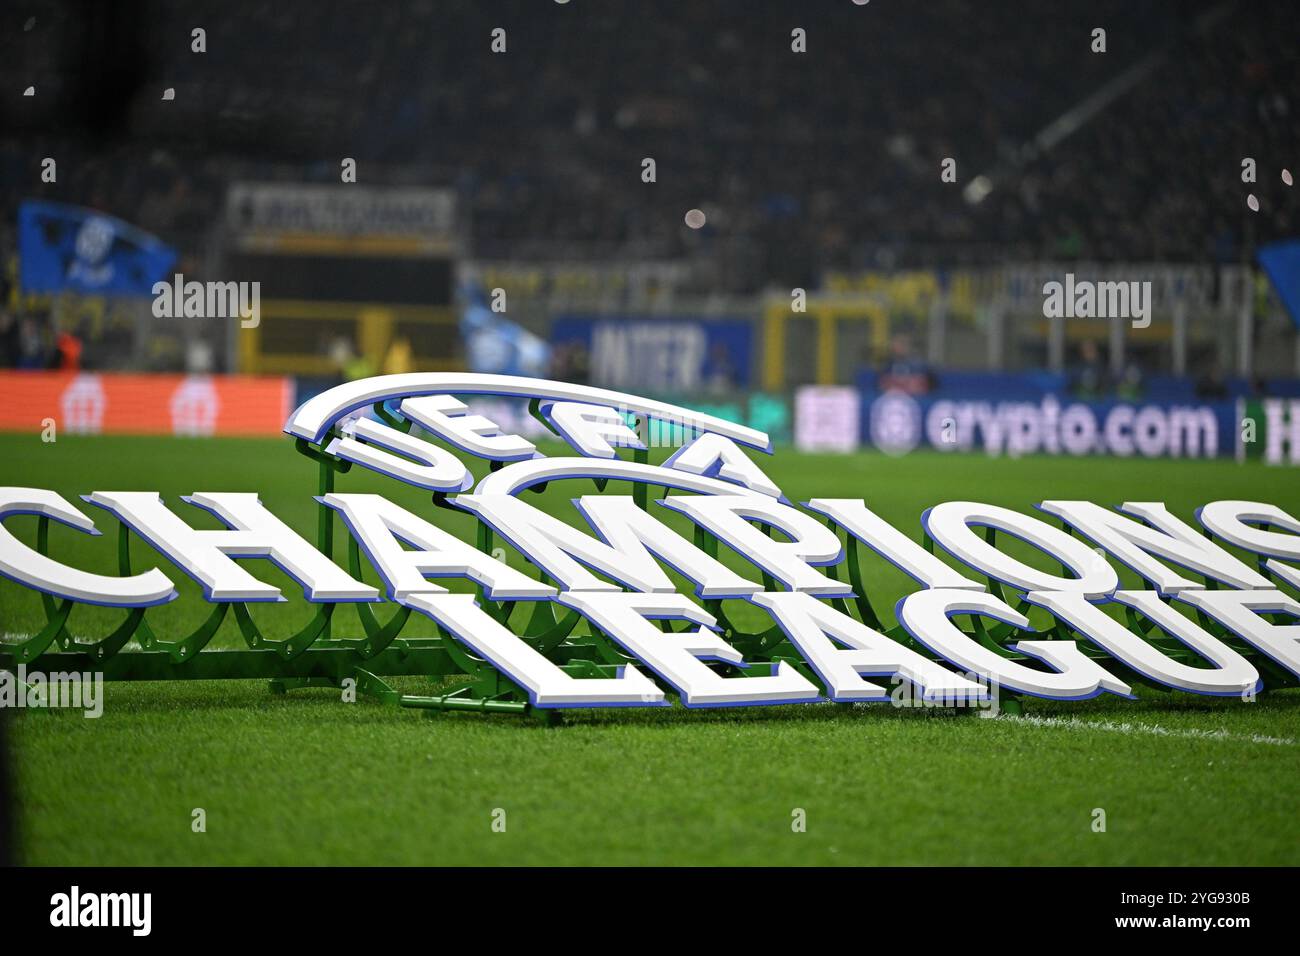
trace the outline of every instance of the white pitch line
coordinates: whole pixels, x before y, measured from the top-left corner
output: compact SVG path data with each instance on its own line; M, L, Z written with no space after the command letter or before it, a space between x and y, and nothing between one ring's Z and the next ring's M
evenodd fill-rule
M1035 726L1053 727L1072 730L1092 730L1128 734L1143 734L1176 738L1231 741L1281 746L1294 746L1297 742L1292 738L1286 738L1255 734L1237 734L1224 730L1172 729L1157 725L1082 720L1078 718L1056 718L1025 716L1015 716L1000 714L996 719L1023 723Z

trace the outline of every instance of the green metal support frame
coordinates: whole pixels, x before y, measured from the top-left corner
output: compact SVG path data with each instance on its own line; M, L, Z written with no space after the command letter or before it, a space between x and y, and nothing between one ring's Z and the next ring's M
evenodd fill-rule
M401 638L412 609L401 605L383 622L366 602L354 604L360 630L353 637L334 637L336 604L322 604L297 632L285 639L265 638L244 602L218 602L192 633L170 640L159 639L146 619L147 608L132 608L110 634L90 644L73 640L66 627L78 602L42 594L45 625L27 640L0 648L0 668L15 671L20 664L49 671L102 673L106 681L264 679L275 694L302 687L346 688L351 680L356 693L386 704L436 713L455 711L516 714L556 722L559 712L532 708L523 690L439 627L437 638ZM637 662L587 620L548 601L490 602L479 588L479 602L496 620L509 625L520 638L574 677L613 677L620 666ZM859 541L828 518L825 523L842 540L851 597L831 600L836 609L933 660L940 660L898 625L886 627L869 594ZM815 683L819 680L778 625L749 633L736 625L719 599L704 602L723 630L723 636L752 664L787 662ZM1296 686L1298 679L1202 613L1197 616L1202 627L1251 661L1262 674L1265 689ZM1031 660L1007 647L1028 634L1006 623L989 626L972 614L966 635L1009 660ZM1190 649L1126 607L1128 627L1175 660L1195 665L1201 660ZM298 438L295 449L316 463L320 498L334 491L337 476L348 472L352 465ZM1082 639L1080 649L1130 683L1160 687L1087 642ZM316 546L328 557L334 557L334 510L318 502ZM205 650L231 610L247 648ZM422 675L441 685L435 695L400 694L384 678ZM118 521L118 574L131 575L129 526ZM1020 595L989 578L989 591L1026 614L1031 610ZM694 543L711 556L718 556L719 539L698 526L694 530ZM412 423L382 404L373 406L377 416L394 427L409 432ZM348 572L360 579L363 570L357 540L348 538ZM1062 621L1034 638L1065 640L1078 638ZM998 702L1004 713L1021 713L1024 701L1002 689ZM491 528L479 521L476 547L490 554L495 544ZM49 554L49 518L39 516L36 550ZM650 486L634 482L631 493L637 506L649 510ZM741 669L717 662L710 665L731 676L755 675L764 668ZM774 591L778 584L763 571L763 587ZM445 495L433 495L434 506L449 507ZM923 546L932 554L936 545L926 533ZM649 453L637 449L634 460L645 463ZM838 565L826 569L837 580L843 580ZM667 631L683 622L662 621L658 624ZM533 402L529 410L549 427ZM610 480L593 479L601 492ZM993 544L996 534L990 527L984 535ZM126 650L133 637L141 650Z

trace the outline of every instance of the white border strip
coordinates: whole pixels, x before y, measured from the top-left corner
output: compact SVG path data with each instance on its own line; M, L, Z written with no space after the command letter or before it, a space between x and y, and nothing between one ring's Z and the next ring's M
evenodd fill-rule
M767 433L679 406L601 388L532 378L491 374L459 373L405 373L372 377L338 385L311 398L290 415L283 429L285 433L319 444L336 420L352 411L386 400L432 394L477 394L548 400L586 402L624 409L701 431L719 434L770 454L773 446Z

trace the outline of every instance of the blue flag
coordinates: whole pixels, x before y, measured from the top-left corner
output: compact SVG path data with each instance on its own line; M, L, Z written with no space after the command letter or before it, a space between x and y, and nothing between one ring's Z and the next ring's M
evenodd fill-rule
M1287 240L1262 247L1258 253L1258 260L1270 279L1282 303L1295 323L1300 327L1300 240Z
M152 286L170 272L177 259L177 252L152 235L123 221L92 210L60 203L29 201L21 204L19 211L20 282L24 292L51 293L66 291L127 295L152 295Z
M465 345L470 370L477 373L491 373L522 376L543 377L547 375L550 361L550 348L545 341L517 324L492 311L482 290L471 284L462 284L461 293L464 304L460 322L460 329Z

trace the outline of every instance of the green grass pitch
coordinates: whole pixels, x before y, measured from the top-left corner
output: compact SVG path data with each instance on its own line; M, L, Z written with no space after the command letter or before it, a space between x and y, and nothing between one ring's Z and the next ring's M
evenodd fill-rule
M931 711L825 705L716 711L572 711L557 728L507 716L424 715L367 701L344 705L336 691L315 688L273 697L262 682L109 684L102 718L50 711L11 714L23 861L35 864L1300 864L1300 824L1290 798L1300 772L1300 691L1264 694L1254 703L1139 690L1138 702L1102 699L1077 704L1028 700L1025 720ZM761 462L792 499L857 496L918 539L923 508L948 499L977 499L1028 511L1044 498L1164 501L1185 520L1197 505L1222 497L1264 500L1300 513L1300 487L1295 470L1221 462L1030 458L1018 460L917 454L897 460L878 455L812 456L786 449ZM95 490L157 490L198 527L216 525L174 496L197 491L258 491L269 508L310 538L314 527L315 468L283 441L63 437L49 445L36 436L0 435L0 484L47 487L71 497ZM155 630L167 638L194 626L207 611L195 586L137 541L135 567L160 563L182 590L182 599L148 613ZM89 569L113 572L114 535L94 539L56 527L51 552ZM0 584L0 631L8 641L31 632L42 622L36 595L5 581ZM289 604L257 610L270 636L283 636L309 614L299 592L264 561L255 573L285 586ZM339 490L378 490L430 516L429 498L354 469ZM885 612L912 586L879 560L868 565L873 596ZM68 624L75 636L104 635L121 613L79 608ZM572 517L567 499L592 488L576 480L535 500ZM433 519L466 536L470 521L439 510ZM26 541L34 540L34 518L7 522ZM213 646L235 646L239 637L229 620ZM191 832L193 809L206 811L206 833ZM791 829L796 808L806 812L806 833ZM1106 832L1093 832L1096 808L1106 811ZM505 810L505 832L493 832L493 811Z

